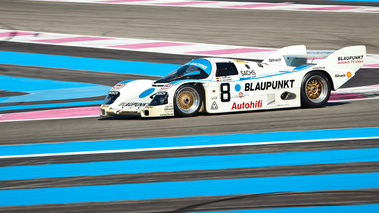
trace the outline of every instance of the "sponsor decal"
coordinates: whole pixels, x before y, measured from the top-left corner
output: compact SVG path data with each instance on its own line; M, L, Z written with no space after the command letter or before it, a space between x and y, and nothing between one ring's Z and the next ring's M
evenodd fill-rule
M250 102L246 102L238 103L234 102L232 106L231 110L250 109L258 108L262 108L263 102L262 100L256 100L255 102L251 101Z
M131 102L122 102L117 106L126 107L145 107L150 103L145 103Z
M349 60L359 60L357 59L362 60L364 56L365 55L361 55L357 56L350 56L338 57L338 61Z
M211 100L217 100L219 98L217 96L213 96L212 98L211 96Z
M174 109L172 105L167 105L169 106L165 106L164 110L167 111L175 110Z
M207 68L207 66L203 64L194 62L190 62L186 64L189 65L190 65L199 67L203 69L204 70L208 69Z
M223 77L218 77L217 81L232 81L232 78L229 76L221 76Z
M248 75L249 76L254 75L255 77L256 74L254 70L248 70L244 71L245 70L241 71L241 76L247 76Z
M117 91L111 91L113 90L109 91L109 93L107 94L112 95L117 95L121 92Z
M247 63L245 61L239 60L235 60L236 63Z
M273 89L280 89L289 88L293 88L293 83L296 81L293 79L291 80L280 80L276 81L260 82L256 83L255 87L254 84L255 83L246 83L245 86L245 91L255 91Z
M337 78L342 77L346 77L346 74L335 74L336 79Z
M325 67L319 66L315 67L313 67L312 70L325 70Z
M274 59L269 59L269 62L280 62L281 60L281 58L278 58Z
M217 103L214 101L211 106L211 110L217 110L218 108Z
M353 63L351 64L356 63L363 63L364 61L363 62L364 55L360 55L356 56L348 56L338 57L338 64L348 64Z
M168 93L166 92L158 92L153 95L166 95Z
M243 93L245 92L240 92L238 93L232 93L234 94L230 97L233 98L238 98L249 97L250 96L248 92Z
M174 113L168 113L164 114L160 114L161 117L170 116L174 116Z
M351 72L347 72L347 74L335 74L336 79L337 78L342 77L346 77L350 78L352 75L352 73Z
M164 85L161 89L166 90L174 86L172 85L174 84L168 84Z
M114 89L123 89L121 88L125 87L126 84L122 83L120 83L116 84L113 88Z

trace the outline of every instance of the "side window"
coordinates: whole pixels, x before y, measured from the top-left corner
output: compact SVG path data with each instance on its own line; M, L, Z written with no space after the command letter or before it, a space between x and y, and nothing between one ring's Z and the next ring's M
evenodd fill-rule
M234 63L223 62L221 63L216 63L217 66L216 77L222 76L237 75L238 75L238 72L234 64Z

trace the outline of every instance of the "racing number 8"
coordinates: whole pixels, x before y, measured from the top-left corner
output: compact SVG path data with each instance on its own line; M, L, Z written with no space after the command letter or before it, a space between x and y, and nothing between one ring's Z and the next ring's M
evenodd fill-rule
M221 101L224 102L229 102L230 100L230 84L228 83L223 83L220 85L221 95Z

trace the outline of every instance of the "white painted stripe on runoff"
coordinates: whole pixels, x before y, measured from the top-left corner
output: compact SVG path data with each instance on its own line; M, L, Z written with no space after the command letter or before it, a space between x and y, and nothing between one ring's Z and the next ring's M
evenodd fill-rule
M145 0L141 1L135 0L118 1L110 0L29 0L32 1L61 2L82 3L108 4L125 5L157 6L176 7L188 7L203 8L232 9L265 10L273 10L296 11L319 12L344 12L367 13L379 13L379 7L369 6L359 6L337 5L326 5L304 4L294 4L289 2L281 3L255 2L214 1L202 1L180 0Z
M0 159L22 158L45 157L65 156L78 155L101 154L128 153L138 152L157 151L182 150L193 149L214 148L231 147L246 146L269 145L300 143L326 142L337 141L365 140L379 139L379 135L374 137L361 137L343 138L323 139L303 140L281 141L262 142L244 143L222 144L207 145L189 146L167 147L148 148L134 149L107 150L75 152L50 153L40 154L17 155L1 156L0 155Z
M241 58L250 59L263 60L277 50L274 48L227 45L213 44L197 43L174 41L148 40L143 39L127 38L105 37L83 35L63 34L45 32L23 31L17 31L4 29L0 29L0 40L15 42L40 44L55 45L78 47L83 47L120 50L157 53L183 55L201 55L213 57ZM379 55L372 54L368 54L366 64L362 67L367 68L379 68ZM150 45L148 44L158 44L158 46ZM25 33L31 34L26 36Z

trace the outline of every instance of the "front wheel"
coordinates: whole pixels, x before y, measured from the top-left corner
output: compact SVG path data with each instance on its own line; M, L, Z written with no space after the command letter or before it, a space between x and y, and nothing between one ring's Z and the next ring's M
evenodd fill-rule
M175 95L174 101L174 105L175 115L188 117L189 116L196 116L198 113L200 109L201 105L201 96L199 91L195 86L189 85L184 85L178 89Z
M320 72L311 72L313 73L308 73L304 78L301 88L301 102L303 107L319 107L324 106L329 99L331 90L331 85L329 80L324 73Z

